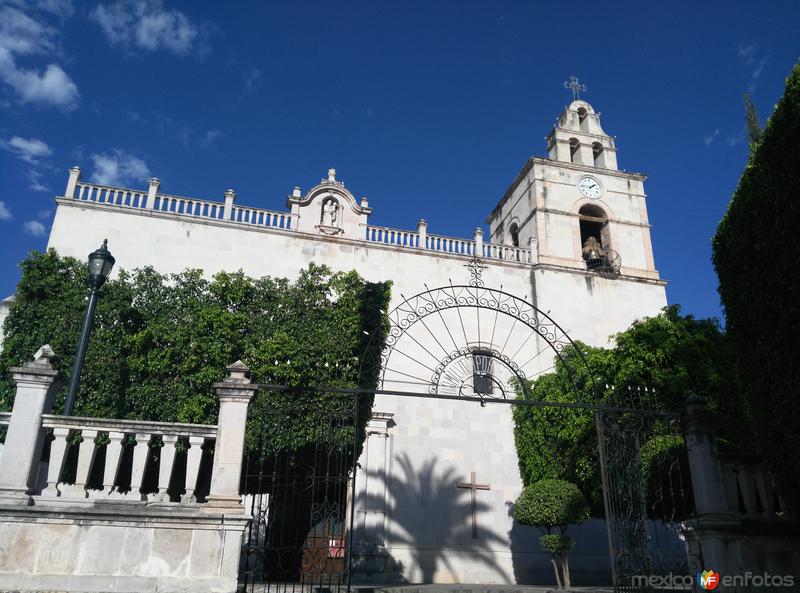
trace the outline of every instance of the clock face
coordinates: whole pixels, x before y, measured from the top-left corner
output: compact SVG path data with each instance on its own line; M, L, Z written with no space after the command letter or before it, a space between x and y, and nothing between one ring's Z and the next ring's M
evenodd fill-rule
M590 176L586 176L581 179L578 184L578 188L583 194L589 198L596 199L602 195L602 188L597 180Z

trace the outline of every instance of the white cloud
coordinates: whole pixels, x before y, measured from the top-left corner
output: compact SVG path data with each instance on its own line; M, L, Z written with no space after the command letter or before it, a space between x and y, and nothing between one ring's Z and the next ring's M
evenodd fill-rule
M246 87L250 92L262 86L262 72L259 68L255 68L255 67L248 70L245 74L244 78Z
M57 35L57 30L43 22L35 19L22 11L12 6L0 6L0 48L4 49L11 53L20 55L43 54L56 50L55 42Z
M203 47L199 47L198 43L204 32L204 28L190 21L184 13L177 10L164 8L162 0L119 0L111 4L99 5L91 12L91 17L99 26L109 43L120 46L125 49L138 48L150 51L165 50L183 57L193 52L202 52Z
M12 219L12 215L9 209L4 201L0 201L0 221Z
M755 59L755 54L757 49L755 45L748 45L740 44L738 53L746 65L752 64Z
M746 45L742 43L739 47L738 54L740 59L749 72L748 93L754 93L756 89L758 80L761 76L770 56L759 57L759 49L755 44Z
M50 188L42 183L42 174L39 170L35 168L31 168L28 172L28 178L30 183L29 187L32 191L43 192L49 192Z
M66 19L72 17L74 13L74 7L71 0L3 0L6 5L22 8L34 9L54 15L62 19Z
M712 144L719 134L721 130L717 129L709 136L703 137L703 141L706 147L708 147Z
M24 138L17 136L13 136L10 140L2 142L2 147L9 151L22 160L31 164L36 164L38 160L52 155L52 151L48 145L43 141L35 138Z
M45 226L41 222L33 220L23 222L23 228L24 232L35 237L44 236L46 232Z
M44 19L43 15L36 13L36 9L48 11L64 18L71 12L71 3L55 1L26 4L13 3L31 10L27 13L10 4L0 6L0 81L11 87L23 103L38 103L55 106L67 110L76 107L80 96L76 85L65 71L54 62L42 67L27 68L18 64L19 58L27 58L51 55L58 53L58 29L48 24Z
M53 153L51 149L46 142L35 138L24 138L15 136L8 140L0 140L0 148L5 149L21 160L31 165L27 172L27 176L30 183L29 188L34 191L47 192L51 189L42 183L43 168L45 169L49 168L46 162L47 157L50 157Z
M116 148L111 154L92 154L91 158L94 168L92 179L97 183L105 185L124 185L130 183L138 183L147 181L151 176L150 170L143 160Z
M205 147L209 146L224 135L220 130L214 129L206 131L204 136L200 142L201 146Z
M733 147L741 143L744 139L744 133L740 131L740 133L728 136L726 142L728 146Z

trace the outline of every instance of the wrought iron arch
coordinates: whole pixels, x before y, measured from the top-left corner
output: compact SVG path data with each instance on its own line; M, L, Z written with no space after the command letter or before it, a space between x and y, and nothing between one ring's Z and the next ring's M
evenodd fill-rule
M564 365L575 389L579 367L588 370L588 364L581 349L552 317L525 299L500 289L486 287L480 277L481 263L474 260L467 265L473 277L468 285L454 284L431 288L410 297L401 294L403 301L388 313L389 328L380 328L387 338L380 356L372 355L372 364L379 364L377 388L386 389L387 378L394 373L402 375L413 388L405 391L423 388L430 395L441 395L442 380L456 392L447 395L466 395L463 384L457 385L458 378L447 372L461 361L461 376L469 372L468 360L477 367L476 356L485 358L518 381L518 385L527 393L529 380L542 373L553 369L555 364L531 374L529 365L548 351ZM416 363L417 372L393 368L393 357L397 355ZM401 341L407 337L416 349L426 357L423 362L401 348ZM507 397L505 390L491 374L489 382L500 388L500 393L472 393L480 397ZM546 344L533 352L525 348L535 335ZM369 364L365 355L360 362L359 377L364 377ZM425 333L427 345L413 335L418 328ZM594 391L594 382L590 371L583 374ZM378 333L377 329L370 337L367 352ZM444 317L447 312L456 313L448 323ZM475 330L471 336L467 325L474 322ZM568 349L573 349L577 356L565 356ZM505 327L499 328L498 322L501 318L506 320ZM489 318L484 326L481 320L481 313ZM430 326L432 321L438 323L437 329ZM515 342L511 348L512 334Z

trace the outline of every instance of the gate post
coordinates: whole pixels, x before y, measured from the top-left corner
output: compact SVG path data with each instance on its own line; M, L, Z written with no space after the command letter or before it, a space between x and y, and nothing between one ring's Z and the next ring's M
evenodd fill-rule
M240 484L244 450L245 432L249 402L258 390L258 385L250 383L249 370L240 360L226 368L228 375L223 381L213 385L220 404L216 442L213 463L210 491L207 499L209 507L225 507L241 511Z
M44 345L37 351L32 362L27 362L21 367L13 367L9 369L16 386L16 394L4 446L0 460L0 496L15 499L26 497L27 493L36 491L41 457L45 434L42 428L42 414L49 412L52 406L54 394L60 386L59 374L53 365L55 354L49 345Z
M695 394L685 400L686 412L684 419L685 435L696 517L688 523L686 532L690 555L694 557L694 569L709 568L722 573L736 573L736 568L728 560L728 539L725 533L739 523L729 509L715 435L718 427L718 422L712 411L708 409L705 399Z

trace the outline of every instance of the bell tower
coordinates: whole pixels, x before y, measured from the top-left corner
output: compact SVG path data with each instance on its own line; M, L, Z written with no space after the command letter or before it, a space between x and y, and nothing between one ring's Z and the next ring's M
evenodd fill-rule
M491 242L531 249L534 271L532 275L533 291L538 301L557 303L565 298L565 289L578 305L580 294L585 293L587 309L597 314L598 298L608 307L607 315L618 320L617 328L626 327L634 318L657 313L666 303L665 284L655 267L644 187L645 175L618 169L616 139L603 130L600 115L591 104L577 96L586 88L574 79L566 85L573 90L573 101L563 109L546 139L547 157L530 157L488 217Z
M617 170L617 160L614 139L603 131L600 121L600 114L595 112L591 105L585 101L576 99L561 113L552 131L547 137L547 144L548 156L552 160L568 163L573 163L611 170Z
M538 254L538 264L589 272L605 272L608 277L658 280L659 276L654 264L644 188L645 175L618 170L616 139L603 130L599 113L586 101L577 97L585 87L574 78L564 85L573 90L573 101L561 112L546 139L547 158L531 156L488 218L491 242L533 248Z

